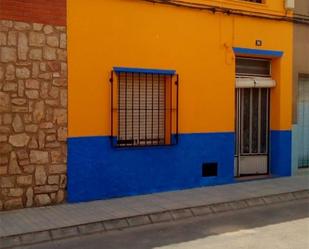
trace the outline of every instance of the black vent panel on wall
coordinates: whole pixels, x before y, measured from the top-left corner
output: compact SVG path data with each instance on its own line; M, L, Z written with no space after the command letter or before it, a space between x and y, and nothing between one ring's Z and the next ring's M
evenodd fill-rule
M213 177L218 175L218 163L203 163L202 168L202 176L205 177Z

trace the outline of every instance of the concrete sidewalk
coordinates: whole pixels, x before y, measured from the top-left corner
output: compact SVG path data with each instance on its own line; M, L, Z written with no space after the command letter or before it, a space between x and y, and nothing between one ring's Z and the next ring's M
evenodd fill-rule
M0 248L8 248L14 246L30 244L53 240L86 234L130 227L180 219L195 216L227 211L261 205L266 205L279 202L305 198L309 198L309 176L297 176L295 177L266 179L219 186L199 188L180 191L176 191L147 195L122 198L84 203L72 204L16 210L12 211L0 212Z

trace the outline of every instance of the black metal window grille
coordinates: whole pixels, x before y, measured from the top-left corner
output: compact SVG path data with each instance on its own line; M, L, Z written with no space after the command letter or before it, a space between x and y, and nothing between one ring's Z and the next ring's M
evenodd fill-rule
M113 126L117 129L115 142L113 138L113 145L120 147L155 146L173 144L172 138L173 120L173 115L178 120L178 89L175 98L177 99L176 108L173 108L173 76L169 75L149 73L117 72L117 91L114 86L112 89L112 94L117 100L113 102L112 113L112 138L114 133ZM176 135L178 132L178 121L176 124ZM116 124L114 119L117 119ZM117 113L115 115L115 108Z

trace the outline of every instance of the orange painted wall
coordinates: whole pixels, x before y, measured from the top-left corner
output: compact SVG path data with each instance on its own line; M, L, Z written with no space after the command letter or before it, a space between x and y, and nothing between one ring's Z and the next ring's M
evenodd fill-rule
M213 14L209 12L149 3L139 0L68 0L68 21L69 105L69 137L86 136L101 136L110 135L110 87L109 80L110 72L114 66L165 69L175 69L180 76L179 128L181 133L219 132L234 131L235 60L232 47L255 48L255 39L263 40L261 49L280 50L284 52L283 58L274 60L273 71L273 77L277 80L278 86L272 91L271 128L278 130L286 130L291 128L292 36L292 24L285 22L281 22L245 17L229 16L219 13ZM198 2L211 3L223 6L228 2L230 6L240 8L248 8L270 13L284 14L283 1L267 1L266 5L260 5L233 0L215 1L194 0Z

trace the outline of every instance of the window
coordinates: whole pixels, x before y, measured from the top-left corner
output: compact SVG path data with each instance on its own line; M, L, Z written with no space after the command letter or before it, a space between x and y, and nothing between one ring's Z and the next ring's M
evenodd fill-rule
M271 75L271 62L270 60L262 59L251 58L241 57L237 57L236 60L236 74L239 75L254 75L263 76L267 77Z
M113 83L112 96L113 101L112 108L112 136L113 145L119 147L155 146L164 145L170 145L175 143L175 136L178 132L178 113L177 109L178 101L178 90L177 77L173 71L165 70L152 70L115 68L117 69L113 72L117 79L117 84Z

